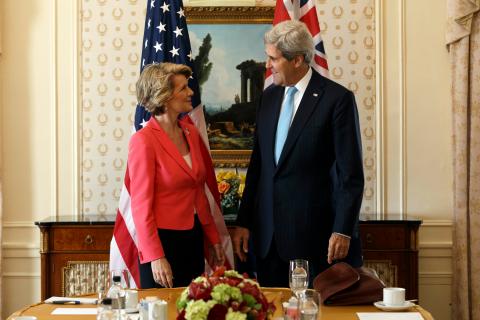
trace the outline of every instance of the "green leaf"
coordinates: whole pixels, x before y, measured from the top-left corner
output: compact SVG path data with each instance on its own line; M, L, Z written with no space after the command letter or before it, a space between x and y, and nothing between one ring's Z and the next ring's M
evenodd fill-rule
M257 302L253 296L249 294L243 294L243 300L247 303L248 307L249 307L253 308L256 304Z

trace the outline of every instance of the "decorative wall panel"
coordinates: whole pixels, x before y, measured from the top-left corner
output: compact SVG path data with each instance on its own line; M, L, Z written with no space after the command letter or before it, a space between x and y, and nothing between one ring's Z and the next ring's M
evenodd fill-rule
M339 1L329 0L317 0L317 11L328 60L331 79L345 86L354 92L359 112L363 149L363 161L365 177L365 184L364 195L361 212L367 214L376 213L376 196L375 192L376 176L376 152L375 148L376 140L375 110L376 106L375 98L376 94L375 77L375 0L343 0Z
M82 150L82 211L84 215L115 213L125 173L128 141L132 131L132 119L136 105L135 84L139 71L145 15L146 0L83 0L81 7L81 108L82 119L81 128Z
M135 83L138 76L143 34L146 0L81 0L81 95L82 107L81 111L82 175L82 214L115 214L125 171L128 142L130 136L135 106ZM375 143L376 139L375 124L375 13L374 0L317 0L317 10L329 64L331 78L352 90L355 94L359 111L363 146L363 156L366 181L362 213L372 213L376 211L375 176L376 168ZM260 1L256 3L263 5L268 2Z

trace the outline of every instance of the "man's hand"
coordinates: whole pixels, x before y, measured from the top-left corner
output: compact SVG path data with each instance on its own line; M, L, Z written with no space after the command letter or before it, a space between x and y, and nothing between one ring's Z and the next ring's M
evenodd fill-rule
M151 261L151 265L153 277L155 282L161 285L161 286L170 288L173 287L173 274L169 263L165 257L155 260Z
M242 262L246 261L247 258L246 253L248 253L248 249L249 231L248 229L241 227L236 227L233 233L233 236L232 240L235 254L237 255Z
M329 240L328 255L327 261L330 265L334 260L339 260L344 258L347 256L349 249L350 242L350 238L333 232Z
M214 245L213 246L214 260L214 264L217 266L223 266L225 262L225 256L224 251L221 245L222 244L216 244Z

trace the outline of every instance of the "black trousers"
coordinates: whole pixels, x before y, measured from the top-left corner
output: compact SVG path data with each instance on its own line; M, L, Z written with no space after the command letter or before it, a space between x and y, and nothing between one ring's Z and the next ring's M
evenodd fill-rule
M274 238L272 241L269 252L268 252L266 257L263 258L257 257L256 261L257 271L257 279L259 283L262 287L289 287L289 261L285 261L281 259L278 253Z
M257 271L257 279L260 285L264 287L289 287L289 261L285 261L279 256L277 247L274 239L272 239L271 245L266 257L264 258L257 257L256 261ZM317 274L329 267L326 261L322 263L318 257L315 259L303 257L294 257L297 259L306 259L309 263L309 287L313 288L313 280Z
M203 231L197 215L195 215L194 227L189 230L176 230L158 229L158 233L161 240L165 255L171 267L173 275L173 287L179 287L188 286L193 279L201 275L204 271L205 266L204 262ZM150 261L149 263L139 264L140 270L140 276L141 288L160 288L161 286L154 281Z

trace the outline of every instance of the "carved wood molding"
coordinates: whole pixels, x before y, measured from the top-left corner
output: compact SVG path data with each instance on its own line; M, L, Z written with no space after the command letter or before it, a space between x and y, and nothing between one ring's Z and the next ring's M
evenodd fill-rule
M272 22L274 14L274 7L262 7L240 6L235 7L231 6L211 6L207 7L184 7L188 23L201 24L269 24Z
M370 268L374 269L377 273L380 279L384 282L387 287L394 287L398 286L398 266L393 264L390 260L364 260L364 266Z
M212 150L211 153L214 166L218 168L244 168L248 167L249 162L252 151L248 150Z
M48 251L48 242L49 240L48 233L45 229L41 229L40 236L40 252L41 254L49 252Z
M72 296L96 293L108 289L107 286L109 270L109 261L68 261L64 267L62 267L62 281L61 286L62 292L62 296ZM78 291L76 287L73 291L66 287L66 286L70 279L73 279L80 282ZM84 274L76 274L71 277L70 272L79 272Z

